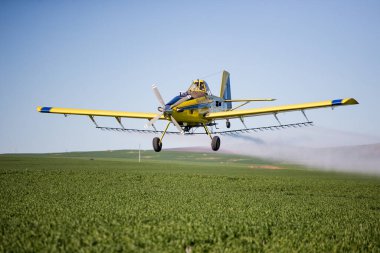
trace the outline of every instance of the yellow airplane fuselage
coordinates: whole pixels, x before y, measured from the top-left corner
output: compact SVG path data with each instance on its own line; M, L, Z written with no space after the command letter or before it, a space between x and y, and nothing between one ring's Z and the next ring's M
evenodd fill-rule
M211 122L211 120L204 117L207 113L218 111L221 111L216 109L214 101L215 101L214 96L205 96L199 98L188 100L173 108L172 116L178 121L178 123L184 126L197 126L201 124L206 124Z

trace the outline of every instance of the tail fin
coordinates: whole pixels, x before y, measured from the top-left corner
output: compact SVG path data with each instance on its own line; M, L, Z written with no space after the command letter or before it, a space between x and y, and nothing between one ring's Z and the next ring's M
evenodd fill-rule
M223 73L222 77L221 88L220 97L226 100L231 100L231 95L230 78L230 73L224 70ZM232 103L230 102L226 102L227 106L227 109L231 109L232 107Z

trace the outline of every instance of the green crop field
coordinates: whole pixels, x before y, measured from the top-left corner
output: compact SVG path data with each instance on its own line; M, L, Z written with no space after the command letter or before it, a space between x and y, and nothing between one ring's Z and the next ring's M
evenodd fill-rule
M249 157L211 153L200 154L164 151L158 154L146 151L142 153L142 163L138 162L137 151L116 151L112 152L95 152L30 155L0 155L0 252L95 252L99 251L106 252L380 252L380 177L316 171L297 166L266 161Z

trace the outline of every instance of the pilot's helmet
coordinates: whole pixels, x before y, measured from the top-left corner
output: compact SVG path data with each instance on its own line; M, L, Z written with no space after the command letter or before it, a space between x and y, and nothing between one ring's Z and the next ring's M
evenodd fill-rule
M190 89L192 91L197 91L206 92L206 88L205 87L204 81L196 80L197 81L193 81L193 84Z
M198 90L205 91L205 87L203 82L199 82L198 88L200 89Z
M204 90L204 82L200 80L196 80L198 81L194 81L195 87L199 90Z

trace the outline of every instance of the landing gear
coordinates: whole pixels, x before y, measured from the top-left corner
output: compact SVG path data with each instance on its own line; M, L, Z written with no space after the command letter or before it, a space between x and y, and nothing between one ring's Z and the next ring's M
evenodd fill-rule
M220 147L220 138L218 136L214 136L212 139L211 146L213 151L218 151Z
M156 152L160 152L162 148L162 143L160 139L161 138L155 137L153 140L153 147L155 151Z
M221 142L219 137L217 136L212 136L211 133L206 124L203 124L205 130L208 136L210 137L211 141L211 147L213 151L218 151L220 147ZM153 148L155 152L160 152L162 149L162 140L171 122L169 122L166 127L162 134L161 138L155 137L153 140ZM185 131L190 129L191 128L190 126L187 130L185 126Z
M172 122L168 122L168 123L161 137L162 138L155 137L153 140L153 147L155 152L160 152L162 148L162 140L164 136L165 135L170 123Z
M229 120L227 120L226 123L226 127L229 128L230 128L231 124Z
M206 132L211 139L211 146L213 151L218 151L220 147L220 138L217 136L212 137L211 133L205 124L203 125Z

